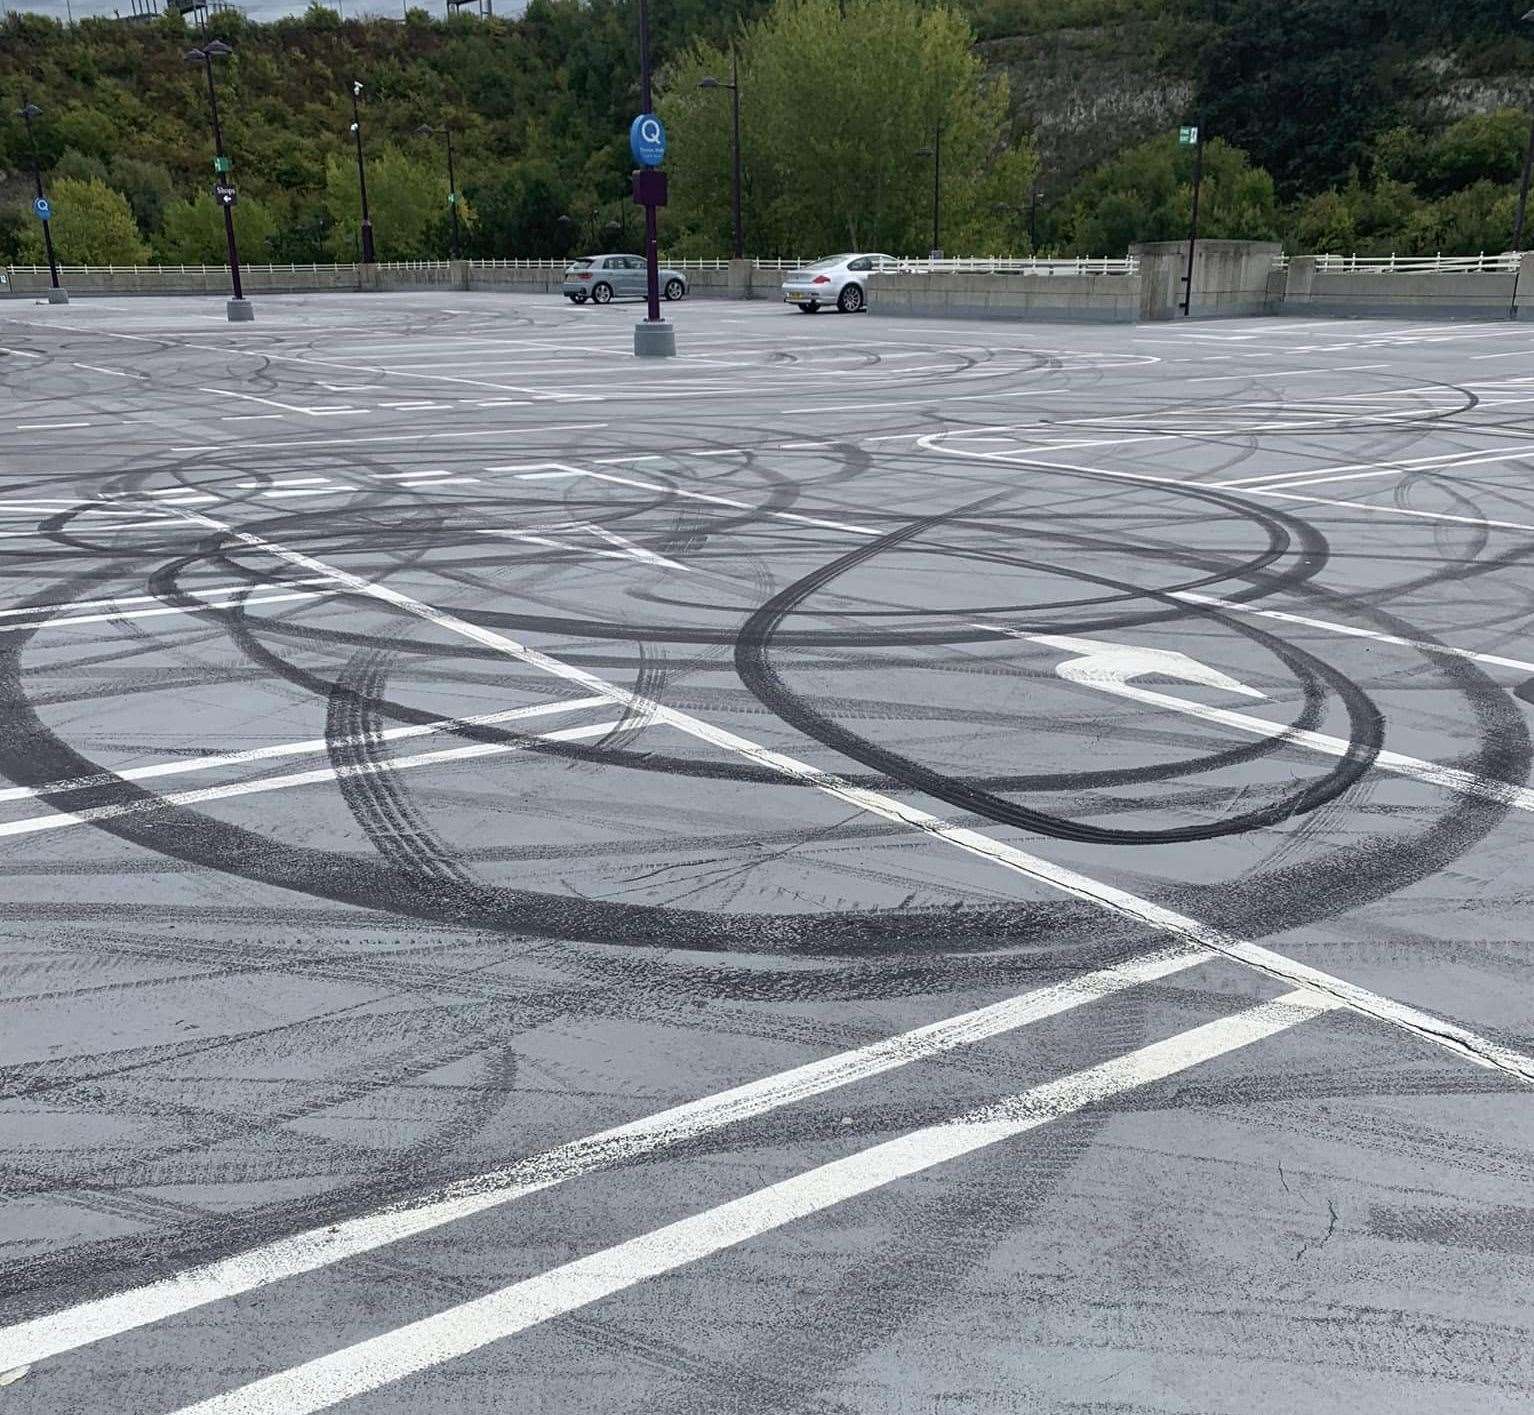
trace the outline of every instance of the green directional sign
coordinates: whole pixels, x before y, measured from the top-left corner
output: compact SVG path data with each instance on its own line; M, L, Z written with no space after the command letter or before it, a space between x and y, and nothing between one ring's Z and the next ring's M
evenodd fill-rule
M1198 144L1199 130L1197 126L1184 126L1179 129L1179 145L1194 145Z
M215 172L222 174L230 171L232 166L230 159L222 155L214 157L213 165Z

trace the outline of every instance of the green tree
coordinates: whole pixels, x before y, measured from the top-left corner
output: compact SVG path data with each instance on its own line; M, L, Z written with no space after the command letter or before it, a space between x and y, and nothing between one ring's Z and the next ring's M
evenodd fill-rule
M84 182L66 178L53 183L50 194L54 209L51 225L56 254L62 263L73 265L135 265L147 262L150 253L124 197L99 180ZM41 264L45 257L40 223L34 222L22 237L20 258L23 263Z
M533 161L511 164L494 184L475 188L476 227L466 244L467 252L476 257L501 258L514 257L543 258L561 255L568 247L567 228L560 225L560 217L568 214L571 205L569 185L551 163Z
M224 264L227 260L227 240L222 206L209 194L203 193L190 200L175 200L166 210L163 230L156 242L156 252L162 260L172 263L197 264ZM258 199L242 197L235 209L236 232L242 260L259 263L270 259L269 242L275 232L276 224L270 212Z
M1087 175L1069 195L1065 228L1067 243L1077 254L1119 256L1134 242L1179 239L1189 231L1195 149L1180 144L1174 132L1129 149ZM1279 217L1273 180L1265 170L1250 166L1246 154L1216 138L1205 144L1199 230L1209 238L1275 239Z
M166 207L174 197L174 183L168 170L161 164L121 153L112 159L107 182L126 198L142 231L151 236L157 234L163 227Z
M376 253L380 262L435 258L440 254L431 243L448 200L447 177L432 164L415 159L390 146L374 154L367 164L369 212L374 228ZM333 154L326 162L325 205L333 223L330 241L333 258L344 261L359 259L361 206L355 161L348 155ZM466 222L472 217L466 202L459 213Z
M956 10L915 0L778 0L760 21L744 28L736 41L742 100L744 186L749 248L755 253L800 255L847 249L923 252L930 241L931 165L915 155L942 131L944 229L1000 242L1006 227L993 211L985 175L1004 160L1015 177L1031 171L1031 152L1008 145L1008 92L1004 76L990 76L973 49L973 34ZM697 88L701 77L727 77L731 58L718 46L700 44L683 54L668 70L659 107L671 130L671 206L667 213L668 246L714 252L727 248L729 227L730 129L726 95Z

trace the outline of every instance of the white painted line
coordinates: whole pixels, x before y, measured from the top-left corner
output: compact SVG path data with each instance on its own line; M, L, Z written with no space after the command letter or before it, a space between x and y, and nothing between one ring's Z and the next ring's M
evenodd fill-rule
M1383 475L1398 476L1426 471L1438 471L1497 462L1526 460L1534 456L1534 445L1526 443L1512 446L1429 456L1387 462L1345 464L1261 475L1206 484L1223 488L1248 488L1254 486L1289 487Z
M46 357L39 353L11 348L0 348L0 353L29 358L38 359Z
M986 1106L878 1144L569 1263L230 1391L182 1408L174 1415L311 1415L449 1361L847 1201L1024 1134L1046 1124L1268 1039L1329 1010L1335 1003L1301 989Z
M119 781L139 781L240 766L255 762L326 753L331 745L327 738L276 744L235 752L172 760L56 781L37 787L12 787L0 789L0 802L53 796L109 785ZM606 704L606 698L584 697L456 719L438 719L427 723L385 728L364 737L339 738L340 745L399 741L482 726L493 726L544 716L577 711Z
M1199 383L1213 381L1241 381L1280 377L1313 376L1326 377L1337 372L1376 370L1394 367L1386 362L1361 365L1332 367L1316 367L1298 370L1271 371L1259 373L1245 372L1233 374L1200 377L1183 380L1189 383Z
M120 610L94 614L60 616L27 623L0 625L0 633L49 629L58 627L173 615L181 615L209 610L243 608L247 605L265 604L323 597L334 591L309 590L273 595L259 595L225 601L179 606L166 605L156 608L132 610Z
M91 427L91 423L87 421L43 423L16 425L16 431L53 430L60 430L84 428Z
M618 1168L716 1130L993 1038L1136 987L1180 974L1208 960L1197 948L1175 947L1072 978L664 1110L557 1147L504 1168L460 1180L416 1200L399 1203L331 1225L324 1225L118 1293L0 1329L0 1369L30 1364L283 1279L329 1266L585 1176Z
M586 528L590 533L619 548L633 557L671 569L683 572L691 572L690 567L660 555L641 546L617 533L596 524L589 524Z
M162 595L144 594L137 595L62 602L0 610L0 618L48 613L57 610L69 611L140 603L157 604L166 602ZM216 595L220 596L244 593L264 593L268 591L334 583L330 577L243 583L180 591L190 596Z
M1229 600L1190 591L1170 591L1170 597L1193 603L1212 606L1227 610L1315 628L1334 633L1413 648L1428 654L1451 656L1513 669L1534 674L1534 662L1402 637L1382 632Z
M645 455L593 458L594 463L605 465L631 463L666 460L661 455Z
M1340 1000L1344 1005L1474 1062L1534 1083L1534 1058L1435 1017L1079 872L1035 856L968 828L954 825L895 798L854 785L833 774L756 743L733 732L612 683L594 673L369 580L252 533L236 529L201 512L177 508L173 514L312 573L329 576L342 585L523 663L578 685L650 721L675 728L722 751L731 752L872 815L910 827L972 855L1097 906L1108 913L1204 948L1294 986L1312 987Z
M526 749L527 742L482 743L415 754L407 757L321 768L240 782L170 793L145 800L87 808L71 813L59 813L0 823L0 838L31 835L89 823L151 813L169 808L260 794L360 776L374 775L509 754ZM605 735L623 726L623 718L598 724L562 729L537 736L539 741L564 742Z
M1347 739L1291 726L1124 683L1111 686L1082 675L1066 673L1069 662L1057 670L1070 681L1078 681L1146 705L1180 713L1265 738L1301 746L1330 756L1345 757L1351 749ZM1534 813L1534 789L1382 749L1374 756L1374 767L1459 794ZM1121 647L1082 638L1026 633L998 624L978 623L974 626L1078 654Z
M143 379L146 375L129 373L124 371L79 363L72 365L77 368L117 377Z
M685 489L660 483L651 482L556 463L544 464L560 470L537 473L517 473L521 479L538 479L558 477L588 477L628 486L753 512L777 519L787 519L824 528L839 530L861 535L878 535L879 531L868 527L781 511L766 511L749 503L730 498ZM490 472L517 472L517 466L493 466L486 469Z
M334 487L298 489L272 489L264 491L262 495L271 498L288 498L352 494L355 489L347 486L338 486ZM180 504L178 503L163 503L167 504Z
M427 488L478 482L478 478L466 476L448 476L421 480L399 481L394 485L407 489Z
M274 450L327 446L352 446L366 444L462 439L486 437L506 438L509 434L505 427L440 433L412 433L382 436L295 440L272 442L232 442L174 447L168 450L174 453L219 453L241 450ZM537 426L513 431L541 435L558 431L592 430L606 427L606 423L583 423L585 424Z
M219 420L226 421L282 420L285 414L265 414L263 415L223 415Z

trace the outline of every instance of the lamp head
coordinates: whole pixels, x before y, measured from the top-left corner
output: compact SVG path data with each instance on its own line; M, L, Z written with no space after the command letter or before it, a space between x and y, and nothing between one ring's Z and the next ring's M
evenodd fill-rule
M41 116L43 110L37 106L29 102L22 109L18 111L17 115L30 122L31 120Z
M222 58L231 55L233 51L231 46L218 39L214 39L205 46L204 52L211 58Z
M349 125L348 132L355 135L359 130L359 125L355 122Z
M206 62L207 56L203 50L194 48L186 52L184 56L184 61L189 64L201 65Z
M720 82L716 77L708 76L699 81L698 88L705 90L714 90L720 87Z
M432 136L435 130L429 124L422 124L415 129L416 136Z
M360 81L353 80L351 84L353 96L360 96L363 92L363 86Z
M934 149L931 147L924 147L917 150L914 155L919 158L930 158L934 156Z

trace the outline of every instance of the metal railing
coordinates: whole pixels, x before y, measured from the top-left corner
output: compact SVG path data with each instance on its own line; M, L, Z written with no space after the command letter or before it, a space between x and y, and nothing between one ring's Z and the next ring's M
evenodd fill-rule
M1123 258L1089 257L1058 259L993 257L989 258L959 258L936 260L897 260L881 262L873 268L879 274L966 274L1085 275L1090 274L1121 275L1137 273L1140 263L1133 257L1127 256Z
M1446 256L1439 254L1424 256L1319 254L1314 257L1317 271L1372 273L1515 273L1519 267L1522 255L1517 252L1462 256Z

